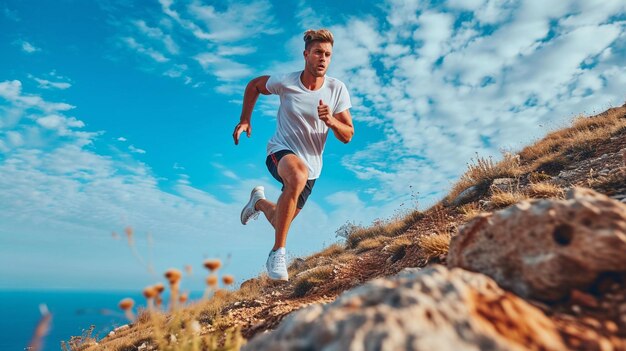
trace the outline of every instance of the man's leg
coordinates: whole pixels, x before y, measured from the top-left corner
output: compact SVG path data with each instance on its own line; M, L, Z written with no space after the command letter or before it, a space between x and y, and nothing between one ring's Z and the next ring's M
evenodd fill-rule
M274 208L273 204L259 201L257 208L261 209L275 229L275 241L273 250L277 250L278 248L285 247L287 235L291 223L299 211L297 208L298 197L305 187L308 177L308 170L303 161L293 154L288 154L281 158L277 167L279 176L283 179L284 188ZM265 208L268 212L262 210Z
M256 202L255 209L256 210L263 212L268 221L275 229L275 224L274 226L276 204L266 199L262 199ZM297 208L296 207L296 211L294 215L294 220L297 216L301 209Z

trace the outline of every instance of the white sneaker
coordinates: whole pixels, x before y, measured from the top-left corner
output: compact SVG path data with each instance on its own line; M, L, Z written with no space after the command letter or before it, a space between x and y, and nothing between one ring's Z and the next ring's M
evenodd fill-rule
M244 207L241 213L241 224L245 225L252 219L257 219L261 211L258 211L254 208L257 201L261 199L265 199L264 190L264 186L257 186L252 190L249 201Z
M288 281L288 273L286 263L286 250L284 247L274 251L270 251L270 253L266 263L266 267L268 271L268 275L270 279Z

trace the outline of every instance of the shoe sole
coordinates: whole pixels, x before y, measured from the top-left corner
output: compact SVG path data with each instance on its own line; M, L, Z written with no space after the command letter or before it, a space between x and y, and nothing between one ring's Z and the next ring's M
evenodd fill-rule
M243 225L245 225L248 223L244 223L243 216L245 211L250 205L253 199L253 195L257 187L256 187L251 191L249 200L242 210L240 216L240 220Z
M268 276L271 280L278 281L283 281L287 282L289 280L288 277L281 277L275 278L268 274Z

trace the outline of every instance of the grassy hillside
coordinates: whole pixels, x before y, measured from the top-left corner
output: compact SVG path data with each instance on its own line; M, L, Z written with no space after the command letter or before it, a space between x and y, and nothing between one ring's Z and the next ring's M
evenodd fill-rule
M377 222L368 227L356 226L348 223L337 231L347 240L329 246L322 251L307 257L294 259L289 266L290 281L286 283L270 281L265 275L244 282L237 291L214 290L210 299L191 302L171 313L140 311L138 319L128 328L118 331L95 344L95 340L87 335L75 338L66 348L73 350L144 350L156 348L166 350L195 350L206 349L237 350L248 339L259 333L272 329L289 313L311 303L330 302L341 292L377 277L392 275L407 267L423 267L432 263L445 263L450 238L456 234L458 227L479 213L497 210L529 198L562 198L565 189L574 186L589 187L619 200L626 192L624 181L626 162L626 105L603 112L595 116L574 118L570 127L555 131L516 154L505 154L500 162L479 157L471 162L466 172L453 187L446 198L425 211L414 210L392 219ZM473 195L468 197L467 188L475 189Z

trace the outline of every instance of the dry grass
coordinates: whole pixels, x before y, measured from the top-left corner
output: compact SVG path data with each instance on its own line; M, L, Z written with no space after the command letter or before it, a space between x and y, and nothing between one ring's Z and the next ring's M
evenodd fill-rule
M225 306L237 301L252 300L258 298L261 293L261 288L268 284L267 278L262 277L257 279L252 279L241 286L239 290L232 292L224 290L218 290L211 299L194 302L185 307L169 314L159 311L149 313L145 311L139 314L139 318L133 327L117 333L106 341L106 350L134 350L144 343L155 345L160 350L178 351L221 350L239 350L244 341L239 330L225 327L227 323L220 323L220 316ZM212 325L216 330L202 335L199 331L200 325ZM102 345L85 348L70 348L71 351L86 350L96 351L102 349ZM176 335L176 342L170 341L170 335Z
M450 232L442 232L431 235L427 235L421 236L417 239L417 242L425 259L430 260L434 258L437 258L448 253L451 236Z
M482 212L483 212L479 204L474 202L475 203L471 203L461 206L457 209L458 211L462 216L463 221L468 221L476 216Z
M368 238L358 243L356 250L357 253L361 253L384 246L384 245L388 239L387 237L382 236L378 236L376 237Z
M552 177L545 173L541 172L530 172L528 176L528 179L530 182L537 183L550 180L552 179Z
M519 154L525 171L542 170L549 174L557 174L558 170L552 172L548 170L556 168L565 161L562 156L568 156L574 161L590 156L594 151L594 146L599 142L606 140L626 127L626 111L623 107L610 109L604 113L590 117L578 116L574 118L570 127L561 129L550 133L545 137L532 145L525 147Z
M312 289L316 286L327 281L332 277L334 268L332 264L323 266L315 267L306 271L302 272L295 277L293 284L294 288L293 295L295 297L301 297L305 295Z
M564 197L564 189L559 186L549 182L542 182L538 183L530 183L526 191L529 197L538 198L558 198L560 199Z
M498 178L512 178L520 176L523 172L520 166L520 159L518 155L514 155L509 153L505 153L502 160L496 163L491 157L487 158L477 157L472 163L468 164L468 169L461 177L459 181L453 186L447 198L452 201L463 191L472 186L487 183Z
M345 251L345 246L341 243L335 243L330 245L321 251L312 255L305 259L308 260L306 261L316 259L322 257L332 257L330 258L337 256L341 254Z
M419 211L415 210L400 218L397 218L385 221L378 221L370 227L365 228L361 227L358 228L347 237L347 244L349 248L356 248L360 242L370 238L381 237L393 237L405 232L410 227L420 219L423 218L423 214Z
M522 193L517 191L507 191L495 190L490 198L491 203L494 208L501 208L509 206L528 199L528 197Z

